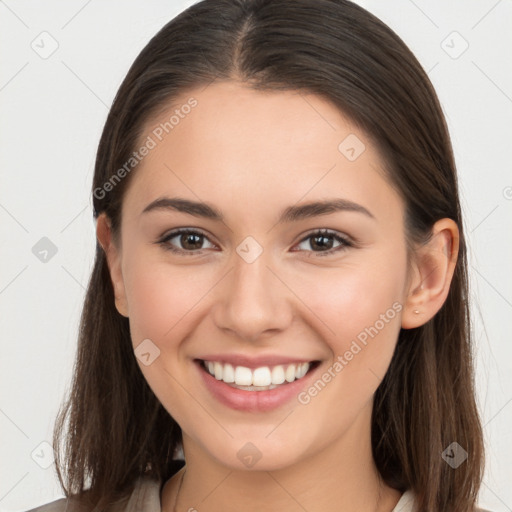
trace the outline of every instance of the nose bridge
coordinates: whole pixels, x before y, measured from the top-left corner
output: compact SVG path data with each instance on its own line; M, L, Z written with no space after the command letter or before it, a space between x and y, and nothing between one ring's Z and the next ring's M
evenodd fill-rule
M287 297L286 288L275 275L272 266L270 251L266 251L255 240L249 237L237 247L232 260L233 269L227 276L218 301L215 319L218 327L235 332L238 337L253 340L267 331L275 333L279 330L284 329L292 317L291 306Z

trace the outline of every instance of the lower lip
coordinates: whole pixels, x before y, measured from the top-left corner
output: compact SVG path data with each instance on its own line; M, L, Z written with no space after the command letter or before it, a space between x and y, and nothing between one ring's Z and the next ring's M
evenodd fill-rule
M196 366L207 388L216 399L223 404L233 409L249 412L263 412L273 410L287 403L298 396L305 386L315 373L318 367L312 369L302 378L280 386L271 390L259 391L247 391L234 388L222 381L217 379L204 369L201 362L195 361Z

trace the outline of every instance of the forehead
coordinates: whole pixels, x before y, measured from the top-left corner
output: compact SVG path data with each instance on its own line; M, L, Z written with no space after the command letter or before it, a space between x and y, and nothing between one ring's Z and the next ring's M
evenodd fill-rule
M277 208L281 209L283 202L290 203L325 197L339 196L377 208L393 201L399 203L400 199L384 177L381 159L371 140L330 102L316 95L295 91L256 91L241 84L229 82L214 82L208 86L192 89L173 99L172 104L147 123L141 140L152 147L137 166L125 200L141 207L163 194L206 200L223 208L237 204L246 211Z

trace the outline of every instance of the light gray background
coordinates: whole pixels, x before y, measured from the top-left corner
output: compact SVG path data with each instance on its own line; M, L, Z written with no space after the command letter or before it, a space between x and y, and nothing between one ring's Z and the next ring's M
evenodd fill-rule
M1 366L0 425L1 437L0 510L19 511L62 497L52 462L50 444L54 418L71 376L76 344L78 319L93 258L95 244L90 193L96 147L111 102L132 61L155 32L193 1L113 1L85 0L35 2L0 0L0 142L1 187L0 192L1 252L0 295ZM512 174L510 170L510 150L512 139L512 71L510 53L512 46L512 5L510 0L435 1L419 0L362 0L358 1L392 27L410 47L429 74L440 97L451 133L460 177L466 231L469 238L478 391L487 445L487 467L479 503L495 511L512 511L512 345L509 334L512 326L512 240ZM43 236L51 240L58 252L42 263L31 250ZM59 46L51 56L41 54L52 49L52 44Z

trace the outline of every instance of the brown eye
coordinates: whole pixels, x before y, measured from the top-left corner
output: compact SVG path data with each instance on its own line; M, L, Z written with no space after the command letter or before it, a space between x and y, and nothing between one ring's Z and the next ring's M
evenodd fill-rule
M208 239L206 235L199 231L190 229L182 229L178 230L175 230L164 236L158 243L162 245L166 249L178 253L192 255L201 253L204 248L205 242L211 244L209 248L216 247Z
M334 237L331 235L325 235L317 235L310 237L310 245L313 250L321 250L326 249L328 250L333 248L334 242Z
M328 255L345 249L354 245L346 238L334 232L327 230L322 230L311 233L300 242L299 246L303 247L299 250L317 253L318 256Z
M183 248L190 250L200 249L203 241L203 235L199 235L194 233L190 233L188 234L183 234L179 235L179 240Z

